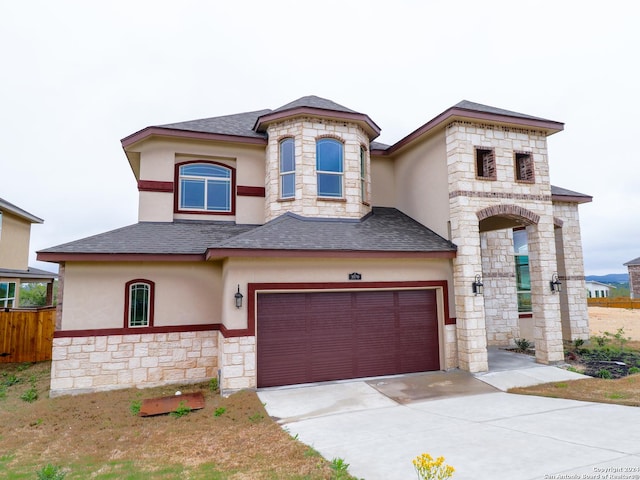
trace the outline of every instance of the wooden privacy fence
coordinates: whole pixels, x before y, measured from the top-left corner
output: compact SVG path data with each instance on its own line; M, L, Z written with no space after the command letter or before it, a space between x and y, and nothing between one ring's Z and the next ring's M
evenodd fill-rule
M33 362L51 360L52 354L52 344L55 327L55 317L56 309L52 308L33 310L22 310L0 311L0 363Z
M619 297L614 298L587 298L588 306L592 306L614 308L636 309L640 309L640 299L634 299Z

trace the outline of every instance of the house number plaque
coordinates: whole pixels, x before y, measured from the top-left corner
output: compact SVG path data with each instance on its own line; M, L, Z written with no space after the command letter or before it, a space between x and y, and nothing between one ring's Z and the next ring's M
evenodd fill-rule
M360 280L362 279L362 275L359 273L353 272L348 275L348 279L351 280Z

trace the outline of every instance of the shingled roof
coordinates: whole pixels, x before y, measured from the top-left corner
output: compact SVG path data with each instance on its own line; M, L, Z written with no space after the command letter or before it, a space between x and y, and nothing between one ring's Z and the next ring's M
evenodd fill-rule
M39 251L38 258L42 260L61 261L66 257L80 255L184 255L208 257L227 256L233 251L257 250L383 252L446 252L452 257L457 247L396 209L390 208L374 208L372 213L361 220L343 220L302 217L289 212L263 225L238 225L226 222L211 222L177 221L169 223L161 222L142 222L98 235Z

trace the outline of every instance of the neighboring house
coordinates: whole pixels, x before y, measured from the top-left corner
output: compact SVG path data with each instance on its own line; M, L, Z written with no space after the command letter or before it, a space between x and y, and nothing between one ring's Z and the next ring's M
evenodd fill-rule
M624 264L624 266L627 266L629 275L629 279L630 299L640 299L640 256Z
M391 146L375 142L381 128L367 115L311 95L277 108L144 128L121 141L138 184L140 223L38 252L38 259L60 264L59 327L54 339L51 389L52 395L113 388L204 380L217 375L223 392L241 389L456 368L478 373L488 369L488 345L513 345L516 338L535 340L537 362L549 364L563 361L563 341L589 337L578 206L592 197L550 185L547 137L564 129L562 123L464 101L446 110Z
M587 294L588 298L605 298L610 296L611 286L600 282L591 280L587 280L585 283L587 290Z
M19 306L20 284L25 283L47 283L47 304L52 305L53 280L58 276L50 272L28 266L31 225L35 223L42 224L43 220L0 198L0 308L14 308Z

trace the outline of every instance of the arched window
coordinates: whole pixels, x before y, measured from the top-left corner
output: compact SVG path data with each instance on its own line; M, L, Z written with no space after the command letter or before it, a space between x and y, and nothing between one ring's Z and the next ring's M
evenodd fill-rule
M226 166L210 163L190 163L179 166L178 198L178 210L198 212L216 212L227 213L232 211L232 169Z
M316 143L316 162L317 184L317 196L324 197L343 198L343 173L344 169L343 160L343 144L337 140L330 138L321 138Z
M136 328L153 326L154 302L154 282L142 279L136 279L126 283L125 290L125 328Z
M295 143L293 138L286 138L280 142L279 147L280 182L280 198L293 198L295 195Z

